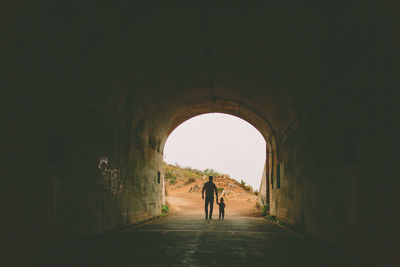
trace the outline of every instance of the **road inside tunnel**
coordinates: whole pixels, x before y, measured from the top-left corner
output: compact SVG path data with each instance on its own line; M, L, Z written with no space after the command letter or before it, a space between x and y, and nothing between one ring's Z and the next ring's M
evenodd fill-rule
M336 255L328 250L302 238L283 228L260 217L231 217L224 220L205 220L198 216L171 216L160 218L92 242L59 254L40 259L39 266L172 266L181 265L186 266L281 266L357 266L347 260Z

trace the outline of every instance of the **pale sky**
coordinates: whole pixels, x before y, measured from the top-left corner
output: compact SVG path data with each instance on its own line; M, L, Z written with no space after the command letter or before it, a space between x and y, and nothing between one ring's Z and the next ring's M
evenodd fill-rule
M225 114L217 113L210 113L191 118L180 125L171 133L167 140L164 150L164 159L167 163L172 164L178 163L181 167L190 167L202 170L210 168L224 174L228 174L233 178L239 181L243 180L248 184L252 186L255 190L259 190L262 175L266 157L266 144L265 140L259 131L246 121L237 117Z

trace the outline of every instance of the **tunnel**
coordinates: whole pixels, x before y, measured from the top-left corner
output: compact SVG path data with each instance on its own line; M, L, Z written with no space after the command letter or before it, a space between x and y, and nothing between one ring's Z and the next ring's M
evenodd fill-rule
M70 247L148 220L160 214L164 198L162 172L163 148L170 133L183 122L197 115L215 112L230 114L244 119L260 131L267 143L267 158L261 191L269 192L264 201L269 204L270 213L302 235L360 263L383 266L396 266L398 244L398 146L398 71L395 67L396 51L399 44L397 16L398 4L389 2L355 4L351 0L346 6L334 1L319 3L217 1L147 4L125 1L102 3L59 1L54 2L4 1L2 5L2 72L5 78L3 98L4 119L2 144L6 167L3 176L2 226L3 251L9 261L37 256L50 250Z

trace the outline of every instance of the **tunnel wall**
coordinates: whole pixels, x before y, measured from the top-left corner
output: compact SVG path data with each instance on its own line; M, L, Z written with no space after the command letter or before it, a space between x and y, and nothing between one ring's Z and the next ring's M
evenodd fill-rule
M383 167L394 163L392 156L397 155L390 140L394 140L396 132L393 114L395 105L390 93L378 92L366 95L362 92L348 91L342 94L338 92L334 95L330 95L318 102L303 116L294 125L283 137L279 145L280 153L279 160L281 171L280 189L276 187L277 173L277 166L274 164L274 187L271 191L271 213L297 231L336 250L341 254L365 263L382 266L395 266L395 251L393 247L398 237L396 226L399 217L392 212L391 203L387 201L391 191L390 187L396 176L393 169Z
M29 99L41 104L30 113L23 113L24 120L11 120L6 132L6 141L13 143L4 147L7 155L6 174L11 179L5 179L3 185L5 190L2 203L4 220L2 220L2 246L5 257L1 260L9 263L21 260L27 262L45 253L73 246L101 235L121 229L136 223L144 221L160 214L163 195L163 177L158 181L158 172L162 173L162 156L158 148L147 133L146 124L136 125L133 133L129 130L121 132L119 120L110 110L99 111L97 101L90 104L77 102L87 99L77 98L71 103L66 96L62 99L45 97L53 101L44 103L37 96ZM20 105L10 108L19 114Z
M261 179L260 187L258 192L259 192L257 201L261 208L267 204L267 192L266 188L267 184L266 174L267 166L266 164L268 163L265 163L263 173Z

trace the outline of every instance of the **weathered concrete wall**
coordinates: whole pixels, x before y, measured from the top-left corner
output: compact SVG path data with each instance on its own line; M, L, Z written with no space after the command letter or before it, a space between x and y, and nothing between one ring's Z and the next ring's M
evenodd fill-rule
M394 123L395 118L391 114L395 105L389 91L387 95L380 93L367 95L353 94L349 92L330 96L314 105L310 111L302 117L283 139L280 145L281 180L279 190L274 184L271 194L271 213L292 226L298 231L335 249L345 255L381 266L391 266L396 261L392 246L397 242L398 234L395 229L399 217L393 213L391 202L386 202L388 195L394 193L394 171L385 167L395 163L391 156L396 154L392 142L397 128ZM277 179L275 165L274 182ZM380 103L386 103L387 107L382 107ZM383 123L380 118L385 118Z
M119 126L116 119L104 112L87 108L77 111L68 109L64 113L56 106L64 106L65 102L59 101L51 104L49 111L39 110L33 114L25 113L28 124L15 126L9 129L8 141L19 139L16 146L8 146L6 151L10 169L9 178L4 182L8 192L4 192L3 215L7 223L2 225L2 242L6 242L3 251L14 259L25 257L36 256L48 250L66 247L111 231L117 230L160 214L163 195L163 178L158 183L158 172L162 173L162 156L158 148L151 144L146 133L146 123L140 129L136 128L134 133L127 131L130 138L125 142L119 132ZM44 112L43 116L37 117L39 112Z
M264 167L263 174L262 174L260 186L259 191L258 200L257 198L258 203L261 207L265 206L268 203L267 198L267 178L266 174L267 166L265 163Z

